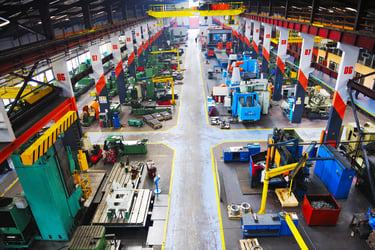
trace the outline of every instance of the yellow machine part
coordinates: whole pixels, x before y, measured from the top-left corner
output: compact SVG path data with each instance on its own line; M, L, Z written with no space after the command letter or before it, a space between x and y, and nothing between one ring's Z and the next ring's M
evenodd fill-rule
M99 118L99 103L96 101L90 101L88 104L83 107L83 113L87 112L90 116L95 116L95 119L98 120Z
M18 93L21 88L22 87L13 87L4 86L0 87L0 97L3 99L14 99L16 98ZM26 86L26 87L23 92L23 94L26 94L34 90L39 87L31 86Z
M89 166L88 168L88 162L86 156L86 155L82 150L78 150L78 156L77 154L78 161L80 168L81 171L85 171L88 170Z
M358 149L361 147L360 143L360 139L356 124L354 123L348 123L346 131L346 140L351 142L348 145L347 149L347 153ZM366 142L363 143L366 145L370 143L375 140L375 126L374 124L370 122L366 122L362 127L364 136L362 140ZM359 152L359 156L361 156L364 154L361 152ZM375 146L371 146L372 148Z
M21 154L21 159L24 165L33 165L41 156L45 154L50 147L56 142L57 138L61 133L66 131L77 119L77 113L74 111L69 111L59 120L47 130L46 130L44 134L39 138L29 147Z
M89 178L89 176L87 175L78 174L77 170L75 170L73 174L76 184L80 185L83 193L82 195L85 200L87 200L92 192L92 189L91 184Z
M308 250L308 248L306 244L303 239L298 230L293 222L293 221L290 214L288 213L286 213L285 220L297 242L299 246L302 250ZM293 214L292 215L293 217Z
M162 77L156 77L152 78L152 80L154 83L161 82L169 82L171 84L172 92L172 98L171 103L172 105L176 105L176 102L174 96L174 85L173 78L170 76L166 76Z
M53 91L53 89L52 87L44 86L37 90L35 91L28 96L22 99L25 103L26 102L31 105L38 101Z

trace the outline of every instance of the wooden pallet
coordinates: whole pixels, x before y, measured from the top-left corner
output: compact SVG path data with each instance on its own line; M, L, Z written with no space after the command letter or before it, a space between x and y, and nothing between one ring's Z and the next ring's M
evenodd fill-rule
M253 249L254 246L260 246L259 243L258 239L257 238L254 238L250 239L243 239L239 240L239 249L242 250L255 250L258 248L255 248Z
M229 219L241 219L242 215L241 209L240 208L239 215L232 215L230 212L230 207L232 206L228 205L227 207L228 215ZM249 211L247 214L251 214L252 212L251 207Z
M283 208L284 207L297 207L298 205L298 201L292 192L290 196L288 196L289 190L288 188L279 188L274 190Z

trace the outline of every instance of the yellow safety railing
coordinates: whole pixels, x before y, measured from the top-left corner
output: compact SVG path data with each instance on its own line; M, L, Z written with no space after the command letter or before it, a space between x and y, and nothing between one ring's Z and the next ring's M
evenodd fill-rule
M92 189L91 184L89 178L89 176L87 175L78 174L77 170L75 170L73 175L76 183L81 186L81 191L82 189L84 199L87 200L92 192Z
M45 131L43 135L40 137L30 146L21 154L21 159L24 165L33 165L40 157L44 155L51 146L56 142L58 135L67 130L77 119L77 113L74 111L69 111L60 119L53 125L49 129Z

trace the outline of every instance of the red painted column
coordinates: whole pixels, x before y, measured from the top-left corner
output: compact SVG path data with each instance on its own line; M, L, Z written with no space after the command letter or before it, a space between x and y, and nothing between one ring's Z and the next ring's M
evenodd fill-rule
M264 76L263 78L267 78L269 69L268 69L270 53L270 47L271 35L272 27L270 24L264 23L263 22L264 30L263 44L262 53L262 61L261 72L262 72Z
M253 37L252 44L253 50L252 59L257 59L259 52L259 45L260 41L259 37L260 33L260 22L256 21L253 20Z
M297 84L295 94L294 106L293 104L291 119L292 123L299 123L301 122L304 109L304 103L308 80L309 75L312 70L310 66L311 64L312 53L314 44L314 40L315 36L308 34L302 33L300 34L303 39L302 47L301 52L300 62L297 79Z
M280 100L282 97L282 86L285 67L285 62L287 57L288 57L287 53L287 49L288 39L289 29L280 27L276 27L279 31L279 38L277 54L277 66L275 76L274 88L272 98L274 100Z
M324 142L335 144L340 140L339 136L346 108L347 100L348 102L349 96L347 90L347 83L349 79L353 78L355 66L358 58L360 48L345 44L339 42L338 48L342 50L343 54L342 53L341 61L339 66L338 75L335 88L330 115L325 133Z

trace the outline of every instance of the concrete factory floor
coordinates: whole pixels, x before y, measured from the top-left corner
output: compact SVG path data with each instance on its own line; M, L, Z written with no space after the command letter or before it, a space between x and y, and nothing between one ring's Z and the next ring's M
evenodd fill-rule
M206 60L194 40L199 30L189 30L188 46L185 50L185 55L189 55L182 66L185 70L184 86L180 94L180 116L175 112L176 125L166 131L156 130L151 133L142 130L135 133L128 131L113 131L105 133L94 131L87 133L91 140L92 144L103 144L107 135L123 133L127 140L148 138L150 143L164 143L175 150L174 165L170 195L168 224L165 237L165 249L238 249L238 242L242 237L239 220L228 220L226 205L232 203L249 202L255 212L259 211L261 195L242 195L236 174L235 167L240 166L248 169L248 163L238 163L224 164L220 158L222 146L231 145L244 145L249 142L259 141L262 145L262 150L265 150L265 141L274 128L296 128L297 133L306 141L313 140L319 140L321 132L326 126L327 120L310 120L304 118L300 124L292 124L285 118L277 104L273 105L268 116L262 116L260 121L248 125L238 124L230 130L221 130L208 124L207 110L205 102L209 89L216 81L207 79L206 73L208 68L212 68L215 63L212 59L209 64L202 64ZM297 212L299 216L299 224L298 229L310 249L367 249L364 241L351 238L348 225L353 213L366 212L369 206L368 201L353 187L347 200L339 200L342 209L337 226L329 227L308 227L301 212L300 207L284 210ZM259 241L264 249L299 249L294 237L260 237ZM217 178L214 161L224 177L224 181L227 203L220 202L218 192ZM269 193L266 211L273 212L278 212L282 210L274 193ZM311 177L312 185L308 192L319 193L328 193L312 172ZM347 108L344 124L354 120L350 108ZM360 113L360 123L371 120ZM0 190L4 190L6 186L1 185ZM222 78L216 73L217 80Z

